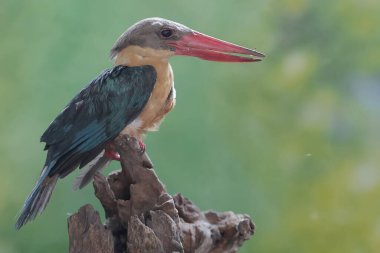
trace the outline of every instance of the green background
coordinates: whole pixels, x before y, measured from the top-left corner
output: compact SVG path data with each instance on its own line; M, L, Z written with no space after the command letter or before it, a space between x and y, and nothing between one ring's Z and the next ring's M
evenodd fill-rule
M156 166L156 171L171 193L180 192L191 199L203 209L228 210L249 214L257 225L256 233L240 252L317 252L343 252L350 253L379 252L380 244L380 45L380 1L373 0L357 1L302 0L268 1L169 0L155 1L55 1L22 1L0 0L0 252L68 252L66 217L85 203L91 203L100 209L91 187L74 193L71 189L74 174L60 181L45 212L17 233L13 228L16 215L38 176L45 158L39 138L48 125L74 95L102 70L112 65L107 53L116 39L127 27L141 19L156 16L171 19L213 36L262 51L268 55L262 63L234 64L209 62L187 57L172 58L177 92L177 106L166 119L159 132L150 134L146 141L148 151ZM119 167L115 161L108 172Z

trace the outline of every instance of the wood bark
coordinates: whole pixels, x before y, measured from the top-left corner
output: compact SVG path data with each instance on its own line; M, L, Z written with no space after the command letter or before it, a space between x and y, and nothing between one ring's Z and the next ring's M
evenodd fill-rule
M69 253L165 253L169 252L202 253L237 252L240 246L253 235L255 226L248 215L229 212L202 211L188 199L179 194L173 196L169 195L153 170L153 165L146 152L140 149L137 139L124 135L117 137L112 146L121 156L121 170L110 173L107 178L99 173L95 175L93 183L96 195L105 210L106 222L102 225L98 212L90 205L86 205L80 208L78 212L68 218L69 243Z

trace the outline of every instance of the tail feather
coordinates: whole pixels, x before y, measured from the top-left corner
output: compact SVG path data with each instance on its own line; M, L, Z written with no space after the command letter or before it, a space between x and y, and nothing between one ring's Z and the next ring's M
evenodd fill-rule
M90 183L93 178L93 177L96 172L101 170L109 164L110 160L110 159L105 156L104 155L104 149L99 155L85 166L79 170L81 170L81 171L79 175L76 178L73 185L73 189L76 190L81 189L89 183Z
M40 177L36 184L31 193L26 200L19 216L15 225L15 227L18 231L23 225L32 220L39 214L44 210L51 196L53 190L55 186L58 179L58 174L51 177L48 176L48 171L49 173L48 167L45 167L42 172Z

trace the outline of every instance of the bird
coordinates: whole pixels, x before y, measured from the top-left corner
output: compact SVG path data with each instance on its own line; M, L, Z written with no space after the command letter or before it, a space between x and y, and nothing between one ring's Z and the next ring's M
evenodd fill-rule
M43 212L49 201L57 181L65 177L76 169L80 168L80 173L73 185L74 189L81 189L91 181L94 174L106 166L113 160L119 160L120 156L110 145L119 134L127 134L139 140L141 148L146 148L143 139L146 133L157 130L165 115L174 107L176 100L173 71L168 59L174 56L191 56L205 60L223 62L257 62L262 60L265 55L260 52L212 37L199 32L179 23L159 17L142 19L130 27L118 38L110 51L110 57L113 62L113 66L103 71L74 97L50 124L39 140L45 143L46 161L32 191L24 203L15 225L17 230Z

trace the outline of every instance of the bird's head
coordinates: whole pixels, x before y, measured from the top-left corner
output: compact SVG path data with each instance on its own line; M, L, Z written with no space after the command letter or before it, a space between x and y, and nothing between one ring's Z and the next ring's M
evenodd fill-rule
M147 57L161 57L168 58L174 55L181 55L197 57L205 60L227 62L253 62L260 61L264 56L263 54L253 50L224 41L212 37L193 30L181 24L168 20L160 18L150 18L139 21L128 29L120 36L111 50L110 56L116 60L126 54L130 54L133 50L133 54L139 54L142 58Z

